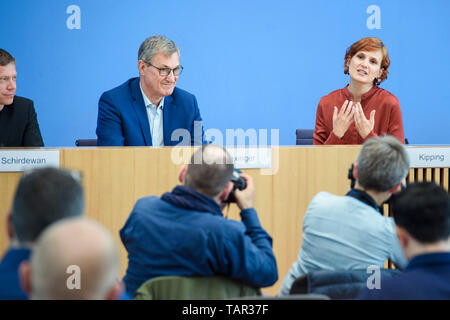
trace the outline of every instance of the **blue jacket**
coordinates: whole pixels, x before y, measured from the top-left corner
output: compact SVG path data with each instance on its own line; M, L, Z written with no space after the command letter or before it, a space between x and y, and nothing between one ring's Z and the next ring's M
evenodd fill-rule
M132 78L121 85L113 89L103 93L99 101L99 106L96 132L99 146L152 146L152 140L146 108L139 85L139 78ZM165 97L163 112L163 133L165 146L202 144L203 134L202 120L195 96L181 89L175 87L172 95ZM173 142L171 137L176 129L185 129L184 135L180 136L176 131Z
M19 248L21 249L9 249L4 256L0 263L0 300L27 300L28 298L21 288L18 271L20 264L24 261L28 260L31 253L30 249Z
M368 299L373 300L377 299L388 300L408 300L417 299L422 300L431 299L435 300L442 299L450 299L450 253L435 253L419 255L414 257L400 276L390 279L381 279L381 289L378 290L374 289L371 290L365 289L359 297L359 299Z
M255 209L246 209L241 212L242 222L225 219L219 207L212 199L184 186L178 186L170 193L166 193L160 198L153 196L143 198L138 200L123 228L120 231L121 240L128 252L128 266L124 281L128 291L132 296L144 281L155 277L172 275L185 276L198 275L202 276L223 275L242 280L244 283L257 287L266 287L274 284L278 277L276 262L272 249L272 239L261 226Z

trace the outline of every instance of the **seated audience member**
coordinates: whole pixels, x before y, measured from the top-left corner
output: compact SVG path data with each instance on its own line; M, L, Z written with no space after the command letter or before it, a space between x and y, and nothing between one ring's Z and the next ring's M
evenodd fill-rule
M23 262L20 267L20 274L23 285L31 299L42 300L57 300L61 299L68 300L74 299L79 300L113 300L119 297L123 289L117 280L119 269L119 263L118 252L114 240L107 229L96 222L80 218L60 220L47 228L38 239L34 248L29 262Z
M177 45L171 40L163 36L153 36L146 39L141 45L138 52L138 66L140 77L130 79L121 85L103 93L99 100L97 126L98 146L151 146L155 147L181 145L202 144L203 136L202 121L196 99L194 95L175 86L184 68L180 65L180 51Z
M400 276L392 279L381 279L380 289L365 290L359 297L363 299L450 299L450 198L448 192L434 183L425 182L410 185L393 199L393 212L396 225L398 238L409 263Z
M7 231L10 241L8 250L0 262L0 299L9 299L14 300L27 299L26 294L22 291L19 280L18 268L21 262L28 259L35 241L41 232L50 224L64 218L82 216L84 209L84 196L82 187L75 174L66 170L53 168L42 168L24 174L20 180L16 191L13 200L11 213L7 214Z
M15 95L16 91L16 80L17 76L15 59L6 51L0 48L0 147L40 147L44 146L39 127L36 114L32 100L21 97Z
M348 192L346 196L339 196L324 192L318 193L312 200L307 209L303 223L303 236L297 262L293 264L285 278L279 291L279 295L287 295L294 280L300 276L316 270L346 270L365 269L373 264L382 268L386 259L390 258L400 268L405 266L407 262L403 254L395 233L395 225L393 219L382 215L379 208L394 193L398 191L409 170L409 158L401 143L393 137L374 137L365 142L352 169L352 174L356 181L354 188Z
M173 275L182 276L204 276L221 275L240 280L244 283L258 288L273 285L278 277L276 262L272 249L272 238L261 226L254 205L255 189L252 178L245 174L241 175L247 185L245 189L235 191L234 195L239 208L242 221L228 220L223 216L222 212L234 184L230 180L234 170L232 159L223 147L210 144L198 148L191 158L190 164L181 168L178 180L183 183L161 197L149 196L138 200L120 233L121 239L128 253L128 266L124 281L128 292L131 296L146 280L156 277Z

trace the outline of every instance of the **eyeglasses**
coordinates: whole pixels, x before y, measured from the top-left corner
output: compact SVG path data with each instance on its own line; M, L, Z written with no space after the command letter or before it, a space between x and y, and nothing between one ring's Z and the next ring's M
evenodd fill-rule
M159 75L163 77L165 77L169 76L172 71L174 76L178 76L182 73L183 69L184 68L180 65L173 69L169 68L159 68L151 64L150 62L144 61L146 64L155 68L159 71Z

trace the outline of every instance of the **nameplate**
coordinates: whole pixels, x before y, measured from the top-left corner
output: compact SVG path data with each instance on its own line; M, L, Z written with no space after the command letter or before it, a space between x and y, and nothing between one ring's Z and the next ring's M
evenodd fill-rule
M44 151L40 150L0 150L0 172L21 172L30 169L38 168L43 167L60 167L60 154L59 150Z
M450 147L432 147L430 148L426 147L424 148L406 148L410 158L410 168L429 168L450 167Z
M231 147L226 149L229 153L233 159L234 163L234 167L240 169L266 169L271 168L272 162L272 151L270 147L264 148L259 148Z

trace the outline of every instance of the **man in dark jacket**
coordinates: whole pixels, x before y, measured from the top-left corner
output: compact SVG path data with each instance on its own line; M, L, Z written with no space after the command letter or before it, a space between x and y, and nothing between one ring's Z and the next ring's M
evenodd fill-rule
M39 127L35 110L33 105L33 101L19 96L15 96L16 90L16 80L17 76L15 59L6 51L0 48L0 147L40 147L44 146Z
M409 262L406 268L400 276L390 279L381 279L381 289L366 290L361 294L360 299L381 299L385 300L399 299L403 300L408 299L446 299L450 299L450 198L448 192L433 182L423 182L410 185L393 199L393 212L400 244Z
M181 168L179 179L182 185L175 187L172 192L163 194L161 198L153 196L145 197L137 201L125 225L120 232L121 239L128 252L128 268L124 280L128 293L132 295L145 281L155 277L175 275L180 276L204 276L221 275L240 280L244 283L259 288L273 285L278 277L276 262L272 249L272 238L261 226L254 205L255 190L252 178L245 174L241 175L247 185L245 189L234 191L236 202L239 208L242 221L228 220L221 213L234 186L231 180L234 168L232 159L224 148L211 144L199 148L192 157L189 165Z

